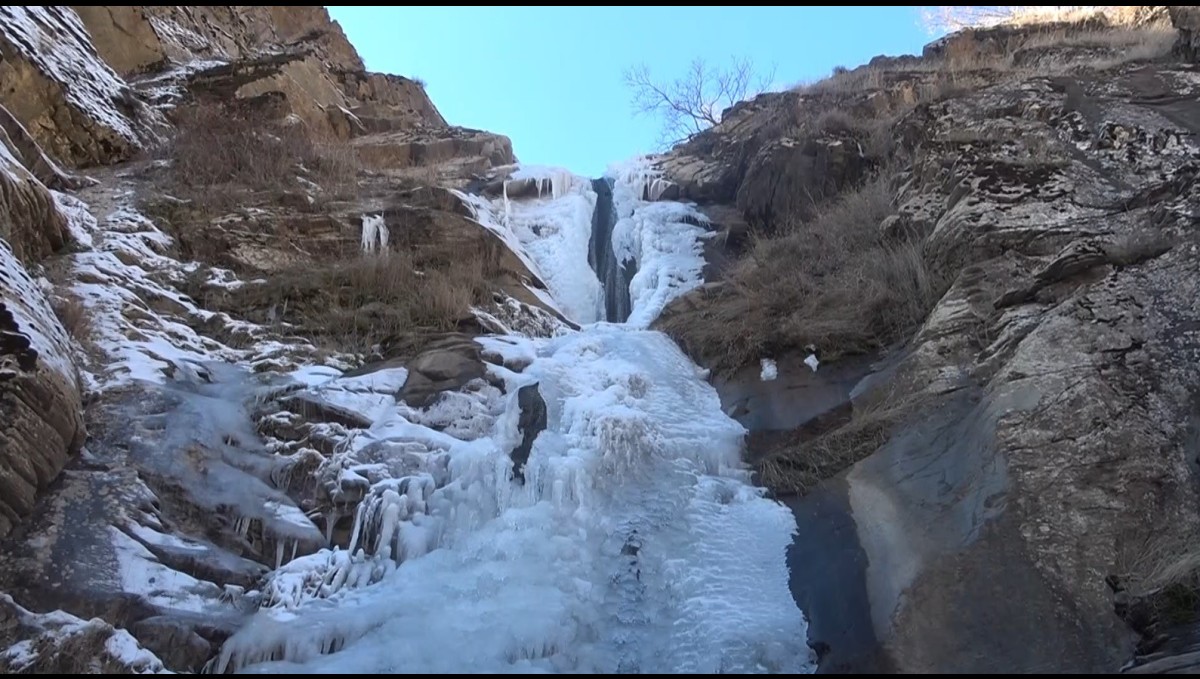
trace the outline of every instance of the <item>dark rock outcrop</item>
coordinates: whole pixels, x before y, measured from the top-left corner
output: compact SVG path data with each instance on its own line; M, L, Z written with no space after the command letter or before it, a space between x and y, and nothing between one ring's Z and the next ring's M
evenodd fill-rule
M523 386L518 390L517 396L520 413L518 421L518 428L522 436L522 442L511 452L514 474L518 479L524 480L524 468L530 455L533 443L539 433L547 427L547 413L546 404L536 383Z
M487 369L481 356L482 348L467 336L450 336L428 344L424 350L406 364L410 375L398 397L410 406L425 407L432 404L442 392L461 388L471 381L484 376Z

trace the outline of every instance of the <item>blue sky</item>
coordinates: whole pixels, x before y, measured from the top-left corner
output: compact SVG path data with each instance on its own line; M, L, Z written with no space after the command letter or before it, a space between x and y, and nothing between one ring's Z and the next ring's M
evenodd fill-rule
M521 162L562 166L584 176L598 176L609 163L654 150L659 130L657 119L633 117L621 69L640 63L647 63L656 79L667 79L681 74L697 56L713 64L727 63L736 55L750 58L765 71L773 64L778 87L825 77L835 65L856 66L879 54L917 53L932 38L918 25L918 7L545 7L329 7L330 15L338 21L371 70L422 78L435 104L450 123L509 135Z

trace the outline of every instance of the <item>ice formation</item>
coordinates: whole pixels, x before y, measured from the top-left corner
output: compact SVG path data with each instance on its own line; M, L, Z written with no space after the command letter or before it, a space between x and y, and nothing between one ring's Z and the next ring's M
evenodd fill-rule
M166 283L192 272L167 256L169 239L119 195L102 221L74 198L55 196L83 250L71 256L80 281L73 290L93 312L95 344L108 359L88 370L93 389L122 389L134 383L171 406L160 418L164 434L129 449L139 466L186 489L195 505L233 511L235 533L263 533L275 566L253 591L226 588L168 569L154 554L200 547L150 524L126 526L110 535L121 588L165 609L209 616L212 600L235 600L260 607L221 648L209 671L291 672L811 672L805 619L790 596L785 555L795 523L791 513L753 487L739 457L744 429L725 414L702 372L664 335L645 329L671 299L702 283L704 220L691 206L660 200L666 184L643 159L612 170L615 252L634 263L628 323L599 323L604 293L588 262L595 197L591 182L551 168L519 169L514 178L538 182L534 198L493 200L461 194L482 227L494 231L547 285L546 300L584 326L579 332L511 302L485 313L499 334L477 339L492 360L486 375L420 409L397 399L410 376L402 366L349 375L330 365L304 365L306 347L267 339L259 327L222 319L249 339L238 351L198 335L192 327L214 318ZM250 394L280 394L338 416L314 426L307 436L336 442L322 453L304 441L285 458L283 441L259 439L245 409ZM534 440L520 476L510 454L523 440L520 393L534 384L546 407L545 428ZM325 504L305 514L283 491L300 477L316 485ZM388 245L382 216L363 215L362 246L369 252ZM184 448L203 466L204 477L171 461ZM278 381L265 388L252 369L265 361ZM251 285L214 270L210 285ZM264 422L290 423L295 412L264 415Z
M803 618L788 593L784 555L794 525L790 513L752 487L739 461L742 427L721 413L717 394L666 336L609 324L551 339L500 338L483 341L489 350L533 362L521 374L494 368L509 383L508 395L480 391L472 407L487 424L458 439L420 424L403 405L382 415L341 454L367 494L358 508L349 549L329 549L293 561L270 576L264 608L226 643L211 670L326 672L617 672L796 672L811 669ZM522 484L513 479L508 451L517 439L512 401L519 385L537 382L549 408L547 429L535 441Z
M645 329L669 300L701 283L703 219L688 205L659 201L663 180L642 160L611 172L618 220L613 247L638 265L630 287L633 308L628 324L596 323L541 339L502 334L478 339L488 353L524 370L491 365L489 380L478 380L422 410L391 399L403 380L299 374L308 398L361 414L363 426L346 432L338 449L316 472L340 515L353 518L349 534L334 546L293 560L268 576L259 613L227 642L209 670L271 672L805 672L813 669L803 616L791 599L784 556L795 525L791 513L753 487L739 458L744 429L721 411L719 400L701 372L666 336ZM462 195L482 226L496 232L546 282L559 309L584 324L597 320L604 299L586 258L595 198L588 182L544 167L514 172L514 176L539 182L538 196L520 200ZM536 438L520 477L509 454L520 441L518 392L535 384L547 407L547 427Z
M597 199L590 182L558 168L521 166L509 181L521 179L538 181L538 197L525 200L510 200L506 190L502 198L492 201L458 192L478 222L498 235L512 249L521 254L526 265L547 284L554 306L573 321L583 324L604 320L604 288L587 263ZM618 220L612 234L612 246L619 260L632 262L637 271L630 282L631 311L627 324L647 328L669 301L701 284L703 267L702 240L710 235L705 227L708 220L689 204L657 200L669 184L645 157L611 166L605 175L613 181L613 201Z
M378 250L386 253L388 248L390 233L382 215L362 215L361 251L369 253Z
M760 377L761 381L772 381L778 378L778 371L776 362L772 359L764 358L760 360L761 368Z

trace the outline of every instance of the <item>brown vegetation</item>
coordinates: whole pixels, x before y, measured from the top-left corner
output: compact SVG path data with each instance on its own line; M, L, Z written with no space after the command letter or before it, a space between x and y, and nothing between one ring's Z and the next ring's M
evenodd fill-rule
M691 309L683 306L664 317L661 326L693 355L720 372L730 372L759 358L812 344L822 352L823 359L876 350L902 339L919 325L946 288L946 282L931 275L918 243L890 242L881 235L879 223L893 211L884 172L820 211L814 219L788 224L772 238L758 238L747 254L735 264L726 282L708 294L711 298Z
M417 265L412 254L402 250L364 255L315 267L307 266L272 274L262 282L250 283L233 290L211 289L194 293L207 308L234 310L250 320L310 339L323 348L340 352L365 353L382 340L417 343L425 335L452 330L472 318L469 307L490 301L492 292L487 280L498 263L463 252L453 259Z
M252 114L210 104L201 104L183 111L177 119L178 132L167 150L172 161L170 176L171 188L183 198L191 200L200 208L212 213L243 205L250 193L304 189L326 199L349 198L357 192L359 165L354 150L347 144L316 139L302 123L260 120Z
M830 414L831 422L819 422L785 433L768 432L775 440L756 465L761 483L778 494L803 494L822 480L830 477L872 454L888 440L892 429L918 410L918 403L907 397L893 384L885 393L872 395L868 400L857 402L843 413Z
M54 296L51 300L51 306L57 318L70 337L78 341L84 341L89 337L91 330L91 316L85 304L75 295L69 293L61 296Z

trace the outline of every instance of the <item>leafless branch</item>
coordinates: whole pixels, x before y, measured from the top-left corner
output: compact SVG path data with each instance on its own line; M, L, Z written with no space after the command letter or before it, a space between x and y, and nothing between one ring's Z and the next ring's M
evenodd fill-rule
M734 58L727 68L713 68L701 59L694 59L684 75L670 82L658 81L653 78L648 67L642 64L624 70L622 78L631 91L631 101L634 113L661 116L662 124L659 142L664 148L684 141L704 130L718 124L724 111L734 104L757 95L771 86L775 70L758 77L752 62L745 58Z

